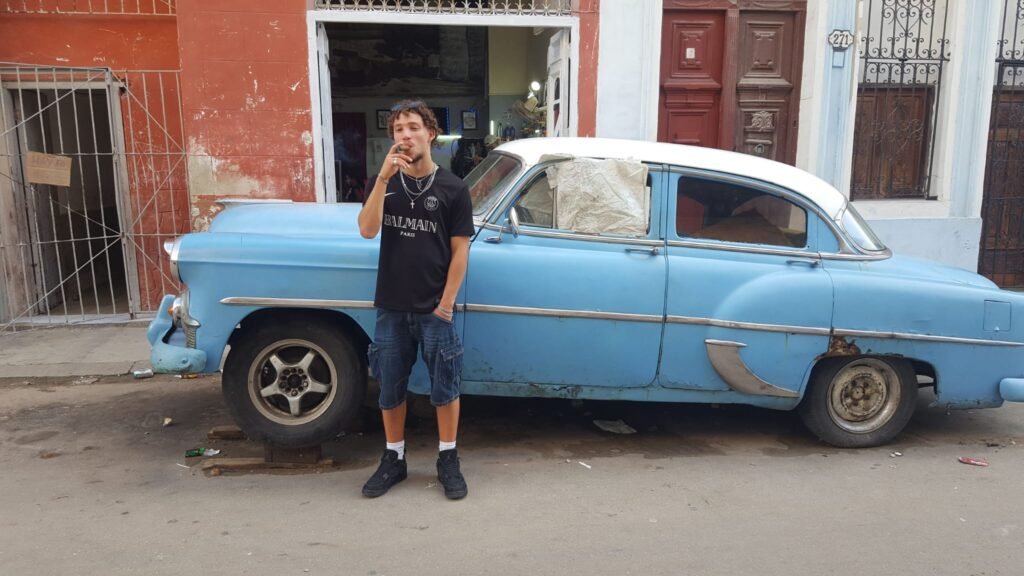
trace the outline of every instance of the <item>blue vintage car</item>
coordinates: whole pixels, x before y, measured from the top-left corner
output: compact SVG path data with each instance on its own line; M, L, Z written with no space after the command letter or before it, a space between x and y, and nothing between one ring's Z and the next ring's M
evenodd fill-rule
M459 295L457 329L464 344L462 389L468 394L701 403L740 403L781 410L797 409L811 433L841 448L880 445L898 435L912 416L919 387L933 386L938 404L953 408L997 407L1007 400L1024 402L1024 295L1001 290L980 275L890 253L836 188L796 168L755 157L705 148L617 140L560 138L517 141L499 146L468 177L476 224L467 276ZM310 445L332 437L351 422L364 399L368 378L366 350L375 330L373 302L379 242L360 237L356 220L360 206L281 203L232 206L217 216L207 232L186 235L166 244L174 273L185 288L180 295L167 295L149 330L153 365L158 372L211 373L223 369L222 390L232 414L248 436L283 445ZM429 386L420 362L409 387L424 392Z

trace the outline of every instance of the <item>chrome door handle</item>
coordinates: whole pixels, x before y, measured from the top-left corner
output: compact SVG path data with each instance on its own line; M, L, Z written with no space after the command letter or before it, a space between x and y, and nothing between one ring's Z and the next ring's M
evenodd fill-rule
M820 261L816 259L802 258L791 258L786 260L786 264L801 264L806 265L813 268L820 265Z
M627 248L624 250L628 253L641 253L651 255L657 255L659 252L659 248L656 246L646 248Z

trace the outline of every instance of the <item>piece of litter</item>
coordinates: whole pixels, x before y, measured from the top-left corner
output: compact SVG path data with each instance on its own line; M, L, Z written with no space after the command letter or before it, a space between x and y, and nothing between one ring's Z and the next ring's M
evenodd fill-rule
M178 466L186 469L190 469L190 467L189 466L178 463L175 464Z
M174 376L176 377L174 378L181 379L195 379L200 377L200 375L196 374L179 374Z
M890 453L890 457L902 457L903 455L901 452L897 451Z
M578 461L579 464L588 469L592 469L592 466L585 463L581 461Z
M958 519L962 522L966 522L966 519L961 517Z
M141 370L133 370L132 374L135 379L144 379L151 378L155 375L152 369L143 369Z
M571 459L566 459L565 462L567 463L571 463Z
M983 467L989 466L989 464L986 460L982 459L977 459L969 457L963 456L958 458L958 461L965 464Z
M91 384L97 382L99 378L91 377L83 377L78 378L71 383L74 385L80 385Z
M637 431L620 419L618 420L593 420L594 425L603 430L611 433L627 435L628 434L635 434Z
M172 425L173 421L173 419L169 417L164 417L162 424L163 427L166 427Z

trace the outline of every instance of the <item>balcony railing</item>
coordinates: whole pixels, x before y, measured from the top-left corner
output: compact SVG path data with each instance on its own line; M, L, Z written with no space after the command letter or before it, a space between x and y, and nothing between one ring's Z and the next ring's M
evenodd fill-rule
M346 11L375 11L432 14L506 15L544 15L563 16L572 14L572 0L316 0L315 7L319 9Z
M0 0L0 14L23 14L86 15L149 16L176 16L176 0Z

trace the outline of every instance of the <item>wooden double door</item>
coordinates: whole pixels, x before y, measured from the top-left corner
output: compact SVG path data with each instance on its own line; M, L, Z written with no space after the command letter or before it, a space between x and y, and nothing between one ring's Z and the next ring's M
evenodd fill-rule
M737 151L795 164L797 124L807 1L771 0L664 0L659 109L659 141L711 147Z

